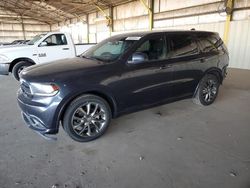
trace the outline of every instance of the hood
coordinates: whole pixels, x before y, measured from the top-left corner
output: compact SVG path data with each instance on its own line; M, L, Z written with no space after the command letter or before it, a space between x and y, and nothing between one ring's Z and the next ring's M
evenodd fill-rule
M48 63L39 65L35 65L27 68L21 73L21 78L22 78L29 81L40 82L38 81L45 82L53 82L57 80L60 80L70 78L77 77L90 72L91 73L97 72L103 70L99 67L108 64L98 61L79 57L75 57L77 58L67 59L61 60Z

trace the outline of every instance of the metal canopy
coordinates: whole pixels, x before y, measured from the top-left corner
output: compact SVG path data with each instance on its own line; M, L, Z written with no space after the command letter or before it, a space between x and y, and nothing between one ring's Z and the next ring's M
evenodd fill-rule
M102 9L111 8L109 7L115 6L129 2L133 0L0 0L0 20L15 20L22 21L25 19L32 19L49 24L52 24L68 20L74 18L78 18L83 15L93 12L97 11L98 7Z

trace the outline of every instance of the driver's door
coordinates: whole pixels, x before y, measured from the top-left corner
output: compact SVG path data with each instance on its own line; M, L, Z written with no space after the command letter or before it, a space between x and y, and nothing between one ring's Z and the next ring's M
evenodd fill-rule
M121 81L117 87L121 88L116 90L120 92L123 88L123 93L116 94L120 97L119 100L121 102L122 108L134 108L139 109L145 106L153 105L162 102L166 101L172 97L172 84L173 72L171 64L166 57L167 49L166 41L164 34L158 34L154 36L151 36L143 41L140 46L136 49L128 60L127 64L125 69L121 75Z
M38 45L38 53L37 55L40 63L50 62L52 61L69 58L73 58L75 56L74 51L73 49L70 49L70 46L64 34L53 34L49 36L42 42L42 43Z

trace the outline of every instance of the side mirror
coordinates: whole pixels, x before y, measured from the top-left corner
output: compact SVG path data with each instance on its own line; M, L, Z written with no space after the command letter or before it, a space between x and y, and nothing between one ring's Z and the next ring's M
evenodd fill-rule
M128 63L135 64L143 62L148 60L148 55L144 53L140 52L136 52L132 54L132 60L130 61L128 61Z
M45 41L44 41L40 43L39 47L47 46L49 44Z

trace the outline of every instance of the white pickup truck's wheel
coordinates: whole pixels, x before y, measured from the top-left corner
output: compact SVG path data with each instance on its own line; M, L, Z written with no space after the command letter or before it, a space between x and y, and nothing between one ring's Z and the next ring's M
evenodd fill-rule
M26 61L21 61L17 63L16 63L12 70L12 73L15 79L18 80L20 79L20 76L19 76L22 70L27 67L32 65L32 64Z

